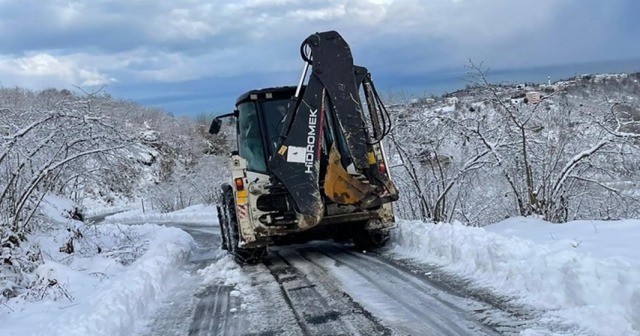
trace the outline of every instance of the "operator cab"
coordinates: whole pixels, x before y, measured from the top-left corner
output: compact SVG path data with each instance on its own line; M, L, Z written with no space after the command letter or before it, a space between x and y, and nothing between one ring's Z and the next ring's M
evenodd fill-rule
M287 115L291 98L295 93L297 86L287 86L248 91L237 98L235 105L236 109L233 114L220 116L214 119L209 132L215 134L220 130L221 119L232 115L237 118L236 129L237 133L238 155L247 160L247 171L265 174L270 174L268 167L269 158L273 156L278 145L283 129L287 123ZM330 119L332 114L327 113L323 127L322 152L321 168L326 167L325 162L328 157L330 148L336 137L334 120ZM346 142L343 137L338 136L338 146L344 166L348 166L350 162L349 154L346 148ZM304 86L300 95L304 94ZM329 104L324 105L329 108Z
M247 170L260 173L268 174L267 160L274 153L279 135L284 125L290 98L295 92L295 87L274 88L250 91L240 96L235 103L238 114L237 126L238 148L239 155L247 161Z

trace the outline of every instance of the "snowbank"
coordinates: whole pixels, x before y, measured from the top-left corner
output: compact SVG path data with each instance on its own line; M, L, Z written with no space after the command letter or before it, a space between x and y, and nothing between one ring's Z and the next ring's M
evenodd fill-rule
M562 224L554 224L534 218L515 217L485 227L486 231L498 233L503 236L524 238L539 244L549 245L556 249L572 250L598 258L614 258L629 262L640 268L640 245L636 242L640 242L640 220L606 221L574 221Z
M123 204L123 205L98 208L90 208L84 211L85 217L98 217L121 212L125 211L129 211L138 209L138 205L127 204Z
M68 199L55 195L47 194L43 199L40 205L40 212L50 220L59 223L65 223L69 222L74 209L79 207L76 203Z
M200 204L188 207L184 209L168 213L160 213L156 211L147 211L143 213L141 209L136 209L104 217L106 222L129 223L186 223L208 225L217 225L218 221L216 207L214 206Z
M215 284L237 286L243 287L250 286L250 279L244 274L243 274L240 266L234 262L231 256L226 254L214 263L210 264L206 268L198 270L196 273L202 277L202 284L205 285Z
M164 289L168 288L179 270L186 261L193 244L192 238L182 230L152 225L123 226L112 224L87 227L74 242L76 251L72 254L64 254L57 249L68 239L68 230L62 230L35 238L40 244L47 260L37 271L42 283L32 296L23 296L10 300L1 309L0 314L5 315L0 326L0 335L97 335L130 335L138 320L148 313L150 304L154 302Z
M488 288L499 294L511 297L515 303L524 304L544 312L543 318L569 327L576 326L600 335L640 335L640 266L619 257L604 258L607 254L611 255L620 250L638 250L637 243L629 244L624 236L636 235L640 225L628 223L609 235L606 242L600 242L600 246L613 245L608 253L582 253L581 248L586 240L575 249L568 240L546 244L513 236L504 236L482 228L467 227L460 224L435 224L416 221L404 221L399 223L399 229L393 233L393 252L414 258L421 261L441 265L446 270L473 280L477 285ZM620 254L632 256L632 252ZM500 224L495 229L499 231Z
M141 208L142 204L140 201L134 201L120 197L116 195L111 195L111 202L108 203L103 200L91 198L85 198L82 205L84 209L84 213L86 217L97 217L136 209Z

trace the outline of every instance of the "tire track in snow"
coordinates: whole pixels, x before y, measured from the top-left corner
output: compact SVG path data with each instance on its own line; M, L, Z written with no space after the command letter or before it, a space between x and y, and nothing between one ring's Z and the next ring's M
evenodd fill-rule
M345 291L362 300L363 305L402 334L416 335L421 334L454 336L487 335L499 335L499 333L476 320L471 312L453 303L457 299L443 300L441 296L451 296L436 289L412 274L368 256L355 254L345 248L330 244L313 247L305 247L297 249L306 260L330 274L352 284L343 286Z
M392 331L380 324L380 322L347 295L338 289L332 281L327 279L320 273L313 274L300 269L298 264L307 262L293 250L286 249L281 252L276 251L270 254L270 260L265 263L280 285L282 291L302 330L304 335L392 335Z
M245 303L246 297L235 295L233 286L212 282L203 288L203 278L196 272L218 261L225 254L220 252L220 238L215 227L210 228L202 227L193 228L184 224L174 224L192 235L197 244L181 276L175 280L176 283L147 320L143 321L139 334L146 336L286 336L297 336L302 334L286 304L276 282L266 267L262 265L243 267L240 271L250 285L256 298Z
M236 316L235 312L240 312L242 300L238 297L232 295L233 286L218 286L216 285L197 295L199 299L188 334L190 336L232 335L244 335L239 326L244 323L247 317L241 314Z
M444 271L441 266L419 263L400 255L381 251L366 254L365 258L375 258L378 262L382 262L411 274L432 286L437 290L462 298L469 299L470 303L466 306L467 310L472 312L477 320L484 324L505 335L521 335L521 331L530 328L541 330L554 330L558 335L573 335L566 332L565 327L549 326L543 327L539 320L540 312L523 306L510 303L508 298L491 293L487 289L476 286L469 280Z

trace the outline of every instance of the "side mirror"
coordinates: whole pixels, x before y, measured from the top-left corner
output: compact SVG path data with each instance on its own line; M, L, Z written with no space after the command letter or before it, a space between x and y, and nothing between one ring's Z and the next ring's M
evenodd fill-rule
M221 119L217 118L214 118L211 124L209 131L209 133L214 135L219 133L222 123Z
M239 110L235 110L231 113L225 114L224 115L220 115L213 119L209 131L210 134L218 134L220 131L222 123L222 119L234 116L235 117L237 118L239 114Z

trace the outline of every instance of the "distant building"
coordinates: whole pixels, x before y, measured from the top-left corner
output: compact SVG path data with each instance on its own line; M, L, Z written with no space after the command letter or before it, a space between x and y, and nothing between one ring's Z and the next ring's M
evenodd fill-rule
M459 101L460 100L456 97L450 97L446 99L447 104L452 105L457 104Z
M528 101L529 104L537 104L540 102L541 98L541 93L536 91L530 91L532 92L527 92L526 97Z
M433 104L435 103L435 99L431 98L427 98L429 99L426 99L426 104Z

